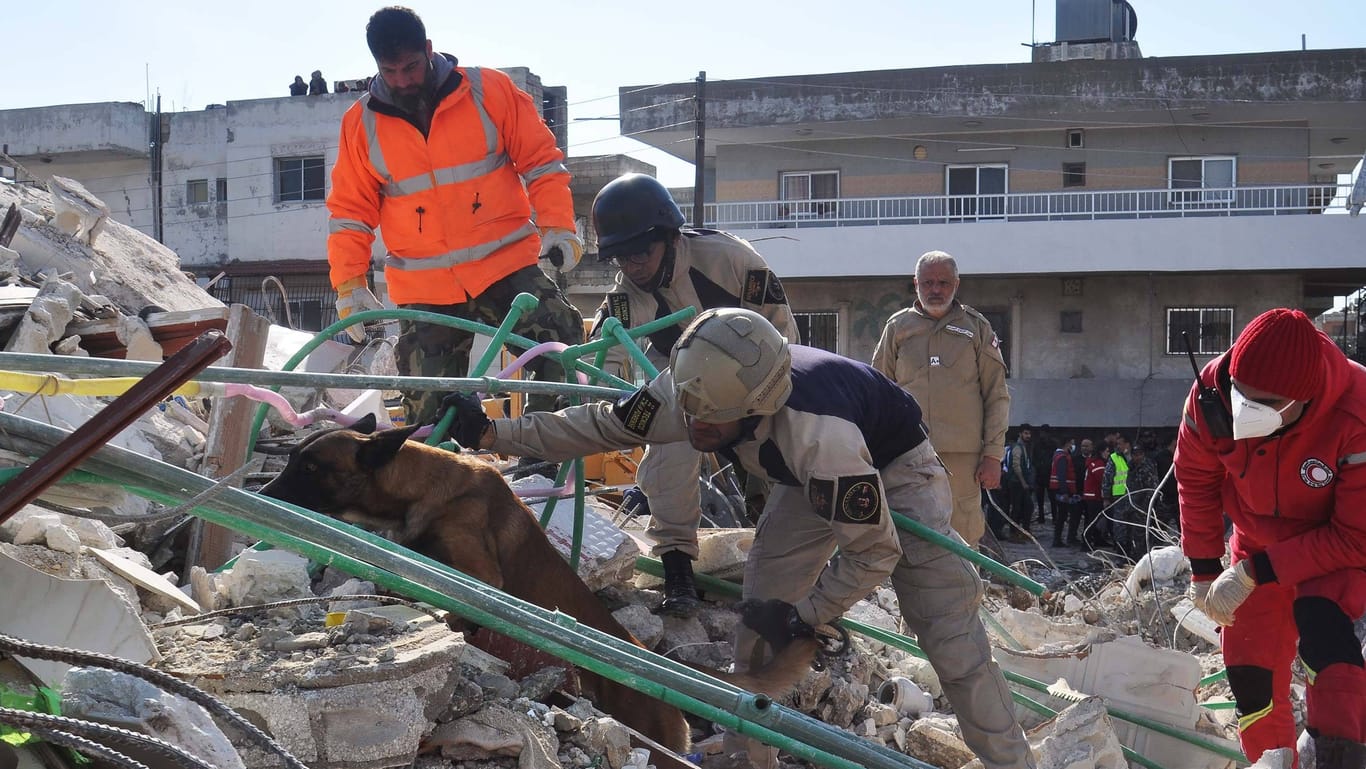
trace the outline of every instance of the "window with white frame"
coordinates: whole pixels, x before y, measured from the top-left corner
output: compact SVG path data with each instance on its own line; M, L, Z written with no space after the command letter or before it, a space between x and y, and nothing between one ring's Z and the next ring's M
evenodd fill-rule
M277 202L323 201L325 197L325 180L324 157L307 157L275 158L275 167Z
M1199 157L1177 157L1169 159L1169 188L1173 191L1170 196L1173 205L1186 205L1233 202L1233 189L1236 185L1236 158L1231 156L1203 156Z
M838 312L811 312L807 313L794 313L801 345L819 348L831 352L837 352L838 326Z
M1008 191L1008 166L1001 164L980 165L950 165L945 168L946 193L949 197L949 215L955 218L965 218L999 217L1005 214L1005 196Z
M185 201L187 205L201 204L209 202L209 191L207 179L195 179L187 181Z
M780 175L780 199L785 201L780 210L782 217L795 219L829 217L836 215L837 205L834 201L839 197L839 171L817 171L785 172Z
M1173 355L1185 354L1187 349L1183 334L1188 335L1191 350L1198 355L1218 355L1229 349L1232 343L1234 310L1230 307L1185 307L1166 309L1166 354Z

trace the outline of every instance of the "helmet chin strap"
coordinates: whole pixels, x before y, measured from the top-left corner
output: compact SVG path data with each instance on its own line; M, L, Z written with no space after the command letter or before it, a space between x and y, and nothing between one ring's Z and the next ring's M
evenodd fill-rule
M670 284L676 260L676 247L673 239L665 240L665 250L656 273L650 280L647 285L642 287L646 291L653 293L660 288Z

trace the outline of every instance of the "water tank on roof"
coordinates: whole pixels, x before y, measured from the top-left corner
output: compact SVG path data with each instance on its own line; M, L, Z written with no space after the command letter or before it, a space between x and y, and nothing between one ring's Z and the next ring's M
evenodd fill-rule
M1057 42L1079 43L1088 42L1125 42L1134 40L1137 25L1136 12L1126 0L1056 0L1055 38Z

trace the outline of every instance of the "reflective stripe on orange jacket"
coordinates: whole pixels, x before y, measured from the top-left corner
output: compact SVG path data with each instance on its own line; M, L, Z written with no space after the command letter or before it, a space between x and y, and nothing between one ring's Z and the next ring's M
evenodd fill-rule
M494 282L537 261L541 249L536 227L575 229L565 160L530 97L499 70L456 67L462 82L437 105L426 137L408 120L376 110L373 93L364 95L343 117L338 158L333 168L328 245L331 283L335 286L368 272L376 228L382 233L388 253L384 265L389 295L396 304L455 304L479 295Z

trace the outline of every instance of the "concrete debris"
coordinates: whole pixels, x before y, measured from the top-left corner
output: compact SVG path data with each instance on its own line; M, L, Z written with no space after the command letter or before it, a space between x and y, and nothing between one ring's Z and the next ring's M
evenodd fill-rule
M75 578L84 571L77 558L36 546L20 546L0 544L0 583L6 586L0 593L0 632L36 643L110 654L133 662L146 663L159 659L158 651L140 617L134 589L125 583L121 591L114 589L110 583L119 578ZM21 662L49 687L58 687L70 665L61 662L25 659Z
M62 714L68 717L95 721L132 730L167 741L221 769L245 769L243 762L227 737L201 706L182 697L165 692L144 680L121 672L92 668L77 668L68 671L61 684Z
M253 720L314 769L367 769L394 766L476 769L636 769L675 765L676 759L636 747L626 729L576 696L572 670L554 661L524 676L509 660L480 649L420 607L353 598L376 593L377 586L280 550L245 550L229 570L213 572L184 564L180 520L150 521L150 504L113 486L60 484L0 528L0 631L35 640L102 651L156 666L206 689ZM1230 697L1227 681L1198 682L1223 667L1213 626L1184 599L1189 566L1177 547L1159 547L1130 568L1118 558L1011 543L1002 546L1015 568L1050 588L1045 598L989 581L985 609L1001 667L1044 682L1069 681L1076 693L1053 697L1027 688L1020 692L1060 711L1054 719L1020 708L1040 769L1125 767L1122 744L1166 767L1226 769L1232 762L1106 715L1107 704L1228 745L1236 734L1235 711L1200 707ZM175 254L140 233L117 223L88 191L58 177L48 192L0 183L0 209L17 202L23 219L10 249L0 249L0 342L6 350L159 360L175 348L165 328L217 322L221 306L179 271ZM932 664L899 649L855 635L850 653L812 670L783 703L853 734L938 767L976 766ZM614 520L614 506L589 499L579 574L644 647L702 667L728 669L736 613L714 595L689 619L657 616L660 579L634 573L635 561L650 545L641 532L646 519ZM75 670L66 676L70 713L133 726L181 745L221 767L275 767L279 759L231 732L224 737L199 709L122 676ZM167 402L115 438L114 444L187 468L200 468L212 417L203 400L180 398ZM16 394L5 396L4 410L71 429L88 421L109 399ZM695 571L723 579L741 578L754 531L703 529ZM389 422L384 391L287 387L283 392L298 412L324 405ZM298 370L396 372L392 344L371 345L354 358L354 347L329 341L311 352ZM704 769L743 769L749 764L714 726L693 718L694 761ZM896 593L885 584L850 609L846 618L897 633L902 629ZM271 325L263 367L279 370L313 335ZM573 504L561 499L550 518L549 537L566 556L573 540ZM50 685L61 681L67 666L33 661L33 669ZM548 491L553 479L533 476L514 485ZM325 600L289 608L268 607L276 601L317 597ZM27 453L0 450L0 463L27 463ZM172 573L188 573L191 597ZM784 768L812 766L783 755ZM48 508L94 515L111 524ZM1293 697L1303 711L1302 686Z
M50 221L54 227L87 245L92 245L108 220L109 208L80 183L73 179L53 175L47 185L52 198L54 213Z
M308 560L284 550L249 550L241 554L230 569L217 575L214 607L221 608L252 605L312 596L307 568Z
M109 218L100 219L95 212L107 210L97 199L69 184L59 182L51 193L22 185L0 184L0 210L7 209L11 203L17 204L22 214L21 223L9 247L19 255L20 270L27 279L49 270L76 285L84 293L101 295L123 313L136 316L143 308L154 305L172 311L224 306L200 288L180 270L177 254L143 233Z

